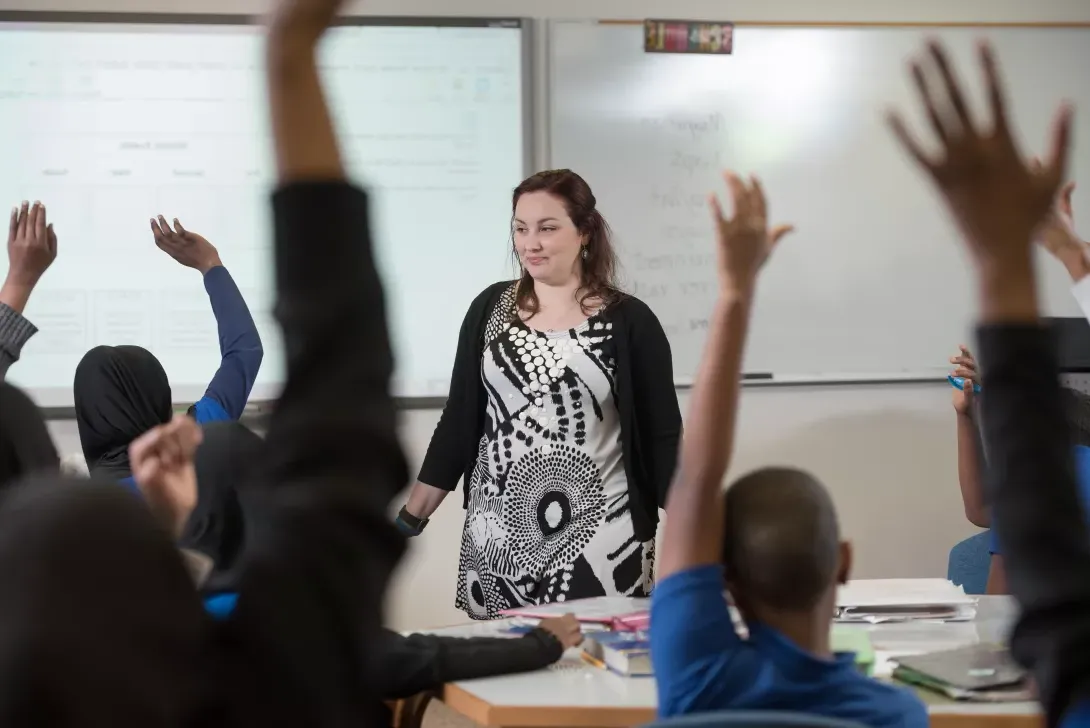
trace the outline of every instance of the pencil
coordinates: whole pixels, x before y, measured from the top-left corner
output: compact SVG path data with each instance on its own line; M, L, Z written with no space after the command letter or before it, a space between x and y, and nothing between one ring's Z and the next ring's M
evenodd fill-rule
M583 651L581 655L582 660L592 666L601 669L608 669L607 665L602 661Z

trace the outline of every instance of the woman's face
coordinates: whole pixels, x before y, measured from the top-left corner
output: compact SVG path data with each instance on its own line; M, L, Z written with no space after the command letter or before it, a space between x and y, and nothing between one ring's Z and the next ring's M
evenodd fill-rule
M553 285L562 285L578 277L578 263L582 248L583 238L570 218L561 199L544 191L524 193L516 203L514 217L514 244L521 263L534 280Z

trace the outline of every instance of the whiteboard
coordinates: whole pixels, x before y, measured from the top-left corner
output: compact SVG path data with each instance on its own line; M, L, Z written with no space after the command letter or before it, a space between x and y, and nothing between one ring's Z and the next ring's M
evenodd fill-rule
M657 313L672 343L676 376L681 384L692 378L705 341L708 314L717 290L712 230L705 195L722 188L721 167L760 174L769 198L772 223L793 222L799 231L785 240L761 277L745 365L747 373L774 374L774 381L841 381L932 378L946 375L948 357L969 337L976 306L970 270L953 228L924 177L903 154L885 126L884 111L891 106L904 110L921 134L930 130L920 115L904 61L934 34L947 44L979 110L985 101L973 44L982 32L971 29L737 27L732 57L644 54L641 26L558 21L549 26L551 166L573 168L586 178L617 237L626 286ZM1075 194L1076 218L1090 219L1090 86L1078 69L1090 68L1090 29L988 29L1006 77L1014 122L1025 152L1043 153L1054 108L1065 97L1076 104L1072 177L1086 182ZM1050 315L1080 316L1065 270L1041 253L1042 298Z
M40 328L9 377L30 390L42 406L71 406L74 369L87 348L100 344L138 344L156 353L168 373L176 403L198 399L220 362L216 325L199 273L178 265L154 246L149 219L159 213L210 239L245 296L261 331L266 357L251 400L275 398L284 377L279 334L271 315L273 296L269 194L274 176L266 114L262 29L243 20L136 22L113 16L99 22L0 22L0 138L5 139L4 174L0 176L0 205L43 200L59 237L59 257L33 294L25 315ZM524 25L521 21L360 19L361 24L335 28L322 45L320 63L350 174L370 190L373 230L388 303L397 364L395 391L404 396L446 395L459 326L471 299L486 286L509 275L510 191L528 169Z

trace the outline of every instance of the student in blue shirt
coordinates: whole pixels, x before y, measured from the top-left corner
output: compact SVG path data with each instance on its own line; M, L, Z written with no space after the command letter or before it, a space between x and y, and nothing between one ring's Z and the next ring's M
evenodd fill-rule
M870 726L927 727L928 719L924 706L911 692L869 679L856 668L853 654L833 654L829 643L838 585L847 579L851 561L850 545L840 542L835 510L826 489L808 474L788 469L766 469L745 477L730 488L724 500L721 488L733 445L744 346L759 270L778 240L791 228L767 229L767 202L756 178L747 184L728 172L727 179L734 201L734 218L726 219L713 196L718 238L721 290L711 318L706 349L696 378L676 475L666 503L667 519L659 563L660 579L651 597L651 649L661 717L726 709L795 711L854 721ZM748 637L736 633L723 589L729 589L745 621Z
M172 415L172 396L165 370L152 353L138 346L100 346L90 350L77 367L74 385L76 419L82 447L88 468L93 474L103 474L132 484L128 448L134 439L155 426L168 422ZM173 228L161 217L150 222L156 245L178 262L201 273L218 326L221 355L221 363L202 398L188 410L198 423L238 419L242 414L261 365L263 349L255 323L237 286L220 260L218 252L205 238L184 229L177 219Z

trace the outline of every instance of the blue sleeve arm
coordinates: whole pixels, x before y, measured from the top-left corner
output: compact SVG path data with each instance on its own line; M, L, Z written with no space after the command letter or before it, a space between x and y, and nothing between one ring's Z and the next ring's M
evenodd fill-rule
M657 584L652 596L650 637L653 668L658 691L659 716L664 717L727 708L731 697L750 683L754 672L746 667L745 653L749 651L736 632L727 601L721 569L717 566L701 566L673 574Z
M222 362L207 389L205 396L219 404L231 419L237 419L241 417L260 368L263 357L263 349L258 330L242 295L226 268L218 266L209 270L204 277L204 283L217 322Z

